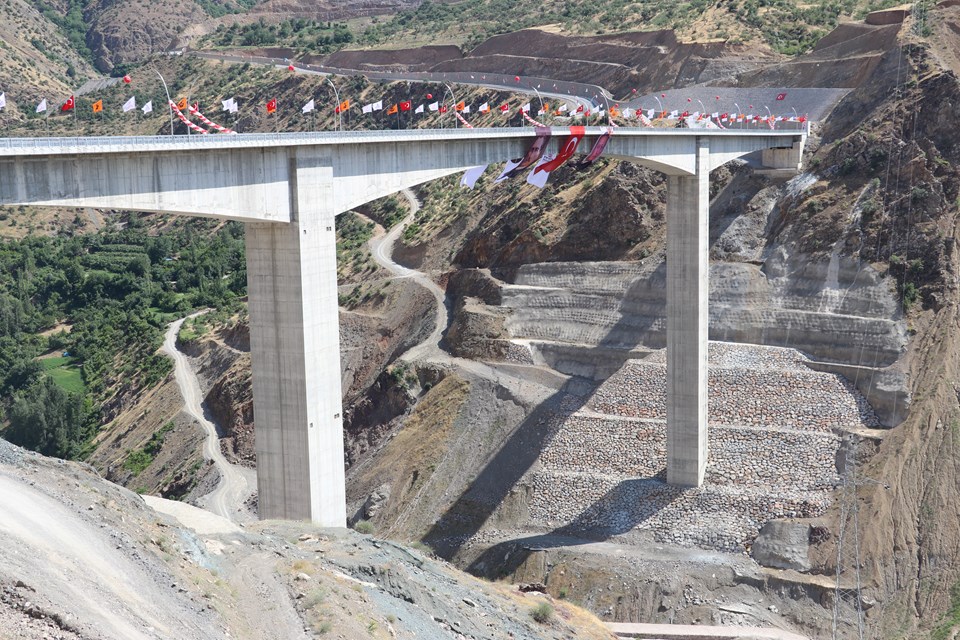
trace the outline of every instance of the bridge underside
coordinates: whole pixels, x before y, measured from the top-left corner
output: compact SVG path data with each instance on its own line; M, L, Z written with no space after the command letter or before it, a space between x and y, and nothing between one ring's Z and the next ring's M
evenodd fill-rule
M346 519L334 216L373 199L474 166L522 156L534 133L528 129L486 137L462 131L365 144L284 144L203 149L187 154L132 150L70 151L54 154L0 152L0 204L121 209L229 218L247 222L247 264L260 517L305 520L325 526L345 526ZM640 135L635 131L612 136L606 155L645 164L667 173L668 482L692 487L702 483L707 457L707 328L709 172L729 160L762 150L761 163L772 170L798 170L804 137L800 132L743 135L723 134Z

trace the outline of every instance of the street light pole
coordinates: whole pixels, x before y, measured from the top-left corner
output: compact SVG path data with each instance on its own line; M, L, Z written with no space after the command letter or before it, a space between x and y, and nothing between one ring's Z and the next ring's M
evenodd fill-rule
M335 93L337 104L336 110L337 120L337 130L342 132L342 111L340 110L340 106L341 102L339 98L339 93L335 85L331 80L329 74L324 78L333 88Z
M452 108L455 113L456 110L456 105L458 104L456 100L455 95L451 87L445 82L443 82L446 91L450 94L452 102ZM455 117L455 128L457 128L458 124Z
M173 115L172 102L167 86L163 77L158 70L155 70L163 85L168 101L168 109L170 117L170 128L171 136L175 135L174 134L174 130Z

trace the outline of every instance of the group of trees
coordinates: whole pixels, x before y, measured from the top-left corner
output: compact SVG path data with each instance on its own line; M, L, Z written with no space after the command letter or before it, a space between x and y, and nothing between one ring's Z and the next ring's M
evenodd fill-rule
M229 26L220 26L211 37L211 42L216 46L284 46L316 53L325 53L338 49L354 40L354 35L346 23L318 22L310 19L298 18L283 21L277 24L268 23L262 18L256 22L243 25L234 23Z
M0 243L0 409L7 425L2 435L13 442L49 455L77 458L100 424L99 407L123 386L148 387L160 381L171 371L171 361L157 353L167 321L197 307L231 308L244 293L246 280L242 225L231 222L219 227L209 221L189 220L160 235L151 234L134 214L124 230L111 229L89 236L30 237ZM49 350L66 351L79 366L86 391L74 394L60 387L44 370L37 358ZM70 325L70 332L41 333L59 323Z

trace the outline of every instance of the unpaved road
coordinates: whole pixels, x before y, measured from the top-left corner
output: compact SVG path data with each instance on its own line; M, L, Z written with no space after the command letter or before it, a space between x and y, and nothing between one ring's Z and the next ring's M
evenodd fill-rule
M176 342L178 333L185 320L206 313L202 311L169 324L162 349L174 360L176 381L184 400L184 411L199 422L207 434L203 452L205 458L213 461L220 475L220 480L216 488L202 499L205 507L216 514L234 521L250 521L252 517L243 506L256 487L256 478L255 471L229 463L222 453L216 427L207 417L202 405L202 396L198 379L189 362L186 355L177 349Z
M437 356L442 354L439 344L448 322L448 313L445 292L424 273L404 267L392 260L393 246L408 224L412 222L421 205L411 189L403 189L401 193L410 205L410 213L384 235L371 239L370 248L375 262L396 276L410 278L430 292L437 301L436 322L433 332L419 344L406 351L401 357L402 361L410 362Z

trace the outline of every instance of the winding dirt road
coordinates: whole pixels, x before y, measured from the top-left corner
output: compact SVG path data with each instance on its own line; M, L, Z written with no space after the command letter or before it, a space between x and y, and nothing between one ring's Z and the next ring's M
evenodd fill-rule
M176 381L184 400L184 411L199 422L207 435L203 451L204 457L214 463L220 475L220 481L214 490L202 498L203 506L214 513L234 521L250 521L253 517L242 507L256 487L256 478L255 471L229 463L223 455L220 446L219 435L215 426L208 418L203 408L199 381L185 354L178 350L176 343L178 333L185 320L201 315L207 311L201 311L171 323L166 334L162 350L174 360Z

